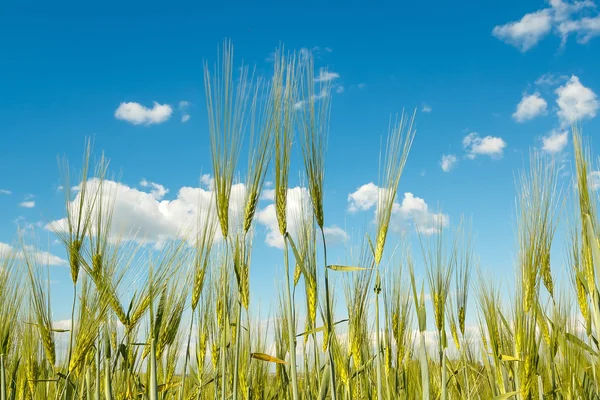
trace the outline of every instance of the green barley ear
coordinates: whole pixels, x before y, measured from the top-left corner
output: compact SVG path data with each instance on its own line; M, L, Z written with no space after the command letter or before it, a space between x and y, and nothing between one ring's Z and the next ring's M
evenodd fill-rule
M378 192L377 213L377 236L375 246L375 265L379 266L382 257L394 203L396 196L400 179L415 135L414 124L416 109L411 118L402 113L399 121L397 118L393 125L390 123L389 133L386 145L385 157L382 165L380 165L380 174L382 181Z
M31 305L40 337L45 356L51 367L54 368L56 363L56 349L51 317L49 293L46 290L43 283L44 279L41 275L38 265L36 265L36 260L31 259L31 253L23 248L23 252L28 274L30 287L30 299Z
M580 261L584 271L591 297L595 296L597 290L596 275L592 254L591 245L589 238L588 230L592 229L592 234L597 231L598 223L597 204L594 198L590 180L591 167L589 145L583 139L579 130L575 124L572 128L573 136L573 142L575 157L577 198L581 224L581 252ZM589 215L591 224L585 223Z
M270 82L264 83L258 80L253 97L251 108L250 136L250 147L248 161L248 175L246 185L243 230L245 234L250 230L266 177L266 173L268 169L273 153L273 138L275 117L274 112L274 95L273 86Z
M211 252L216 232L216 227L217 221L213 213L214 207L203 207L199 204L198 211L198 231L195 246L194 269L194 276L192 294L192 310L196 309L204 284L206 272L209 265L210 257ZM207 209L202 215L199 211ZM213 204L212 195L209 203Z
M331 104L331 81L319 79L319 92L315 94L315 80L314 59L311 53L303 61L300 83L303 102L300 107L299 129L302 133L301 141L305 170L308 181L308 188L315 218L318 226L322 229L324 228L324 219L323 200L325 161Z
M455 283L456 305L456 312L458 320L458 327L462 335L465 336L465 322L467 309L470 280L471 271L475 262L475 258L473 252L473 237L471 229L471 223L465 224L464 220L461 221L459 232L459 237L460 241L457 255L458 257L456 267Z
M529 172L521 172L517 182L519 193L517 205L518 212L519 260L518 267L520 271L524 290L523 305L525 312L529 312L537 300L540 279L541 279L552 297L553 293L553 285L551 276L549 255L556 227L557 202L561 196L557 189L557 171L554 160L548 160L538 152L532 151L530 157L530 165Z
M296 62L294 55L284 56L282 50L277 50L275 60L275 69L273 79L273 97L275 164L275 202L276 214L280 233L284 236L287 231L287 195L293 133L294 116L297 96Z
M204 79L207 105L214 180L214 186L216 210L224 239L228 237L230 196L236 167L247 122L246 110L248 101L252 93L252 82L253 78L248 76L248 69L242 65L238 80L234 82L233 75L234 68L233 61L233 45L227 41L223 44L222 60L216 62L214 75L212 75L206 62L204 66Z
M78 279L82 261L81 251L85 237L87 236L91 228L91 224L92 214L98 193L90 192L89 171L92 145L92 141L88 139L85 146L80 180L80 184L76 189L78 192L76 196L72 195L75 188L71 187L70 174L70 168L66 158L62 159L61 172L63 176L63 191L65 200L66 218L59 223L55 223L51 227L65 247L68 255L72 281L75 285Z

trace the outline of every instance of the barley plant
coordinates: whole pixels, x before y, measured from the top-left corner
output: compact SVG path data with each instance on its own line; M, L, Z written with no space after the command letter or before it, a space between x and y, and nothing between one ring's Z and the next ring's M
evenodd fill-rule
M415 114L404 113L392 118L379 163L379 183L374 222L345 246L346 256L334 262L328 257L326 159L332 101L330 82L316 77L313 55L277 49L271 75L261 77L250 68L236 64L232 44L226 41L214 66L205 63L204 77L213 178L209 189L198 195L197 218L191 218L175 238L147 247L142 234L120 231L115 219L116 181L103 154L96 160L92 142L87 140L79 176L65 159L60 162L65 199L64 217L51 226L67 255L73 289L68 324L55 322L48 261L31 235L19 233L11 249L0 252L0 400L33 399L146 399L150 400L253 399L600 399L600 282L600 224L597 194L590 176L596 166L585 137L573 126L574 173L571 179L559 177L559 161L534 150L516 180L514 262L514 284L493 279L474 253L474 229L467 217L449 226L440 218L433 232L418 232L417 252L409 235L395 235L392 218L416 129ZM283 251L280 258L259 266L253 264L254 225L268 180L272 182L273 210ZM266 316L252 300L251 269L255 268L271 269L282 283L270 294L271 305ZM551 261L556 238L565 242L566 269L560 269ZM291 207L290 181L299 173L302 186L298 207Z

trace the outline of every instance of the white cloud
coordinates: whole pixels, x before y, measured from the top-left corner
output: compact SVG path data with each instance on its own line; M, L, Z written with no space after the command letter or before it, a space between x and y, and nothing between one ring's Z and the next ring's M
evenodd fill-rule
M519 103L515 112L512 116L518 122L523 122L528 121L540 115L543 115L547 113L547 102L541 97L539 93L535 93L531 95L524 95Z
M189 114L184 114L181 119L181 122L184 123L188 122L191 117Z
M3 189L0 189L0 194L9 195L10 195L13 193L9 190Z
M357 85L359 89L362 89L366 87L366 84L364 83L360 83Z
M600 16L596 10L596 4L590 0L573 1L549 0L550 7L524 15L521 20L497 26L493 29L492 34L503 41L516 47L524 52L530 49L551 32L561 38L561 46L565 45L570 35L575 34L578 43L587 43L591 38L600 35Z
M28 201L24 201L19 203L19 206L25 208L34 208L35 206L35 201L30 200Z
M33 246L25 245L24 249L27 253L32 259L34 261L41 264L55 266L60 266L67 265L67 261L59 257L48 252L36 250ZM10 254L20 259L24 258L23 249L18 249L6 243L0 242L0 258L5 257Z
M205 188L183 187L178 190L176 199L171 200L163 199L168 190L161 185L146 181L146 187L151 188L150 193L133 188L121 183L106 180L104 184L102 201L106 202L113 201L112 234L126 240L135 240L139 242L150 243L160 246L166 241L183 236L195 237L199 217L203 217L214 205L211 191ZM238 220L237 216L243 211L243 202L245 191L245 184L233 184L230 202L230 221L232 225ZM46 225L46 229L66 230L66 220L63 218ZM99 181L91 178L88 182L88 189L91 194L97 190ZM79 193L73 201L76 208L79 201ZM221 231L217 228L217 240L221 239Z
M449 172L455 166L458 161L457 157L453 154L449 154L447 155L443 155L440 164L441 167L444 172Z
M404 196L402 203L394 202L392 210L392 217L390 223L391 229L395 232L401 232L405 230L408 225L413 224L415 229L420 232L427 235L433 234L438 232L440 227L444 227L448 225L449 221L449 217L442 213L436 213L429 210L429 207L423 199L416 197L408 191ZM378 197L381 189L372 182L361 186L354 192L348 195L348 200L349 204L348 209L351 212L364 211L373 208L377 209Z
M348 209L349 212L354 213L358 211L362 211L367 210L376 205L378 201L378 186L371 182L361 186L354 192L348 195L348 200L349 204Z
M504 148L506 147L506 143L502 138L498 137L488 136L481 138L475 131L463 138L463 146L467 154L467 158L472 159L476 158L479 155L486 155L496 159L502 158Z
M339 74L334 72L330 72L327 70L323 68L321 68L319 72L319 76L315 78L315 82L326 82L334 80L339 78L340 76Z
M179 104L179 109L182 110L187 109L189 106L189 102L187 101L180 101Z
M412 193L408 192L404 194L404 199L400 205L394 204L393 216L397 216L391 220L391 228L395 231L399 232L405 229L406 222L412 222L416 230L423 234L428 235L434 234L439 232L440 227L446 227L449 222L449 217L442 213L437 213L430 211L426 202L421 198L415 197Z
M345 231L341 228L335 225L328 227L324 227L324 232L326 239L328 245L335 245L347 241L349 237Z
M557 27L563 39L563 45L570 34L575 33L577 42L583 44L587 43L594 37L600 35L600 15L592 18L586 17L576 20L568 20L563 22Z
M555 91L558 97L556 101L559 108L557 115L561 121L562 126L566 126L581 119L596 117L596 113L600 106L597 96L591 89L582 85L577 76L573 75L563 86L558 87Z
M339 94L343 93L345 90L344 86L342 85L337 85L335 88L336 93Z
M261 196L261 200L269 200L274 201L275 193L274 189L263 189Z
M165 122L171 117L173 111L170 105L166 104L162 105L155 101L152 108L147 108L136 102L122 102L117 109L114 114L117 119L126 121L135 125L146 124L144 125L159 124Z
M593 190L599 190L600 188L600 170L596 171L594 171L590 173L591 186Z
M430 106L426 104L425 103L422 107L421 111L425 113L429 113L433 111L432 110L431 106Z
M562 151L568 142L568 131L561 132L559 131L552 131L547 135L542 138L543 150L551 154L554 154Z
M200 182L206 189L211 190L213 189L214 185L214 178L212 178L210 174L203 174L200 179Z
M170 191L167 189L162 185L142 179L140 183L141 186L146 188L148 187L152 189L151 194L155 199L160 200Z
M310 200L307 188L303 187L288 188L287 197L287 208L286 212L287 230L294 237L297 232L297 220L296 216L301 212L303 202L310 207ZM256 216L256 221L265 227L267 231L265 242L269 246L282 249L284 246L284 241L279 231L274 202L257 211ZM348 237L345 231L337 226L333 225L334 226L324 227L325 237L328 244L334 245L347 240Z
M521 20L494 27L492 34L499 39L518 48L523 52L525 52L535 45L545 36L551 31L552 25L552 17L549 9L544 9L539 11L524 15Z

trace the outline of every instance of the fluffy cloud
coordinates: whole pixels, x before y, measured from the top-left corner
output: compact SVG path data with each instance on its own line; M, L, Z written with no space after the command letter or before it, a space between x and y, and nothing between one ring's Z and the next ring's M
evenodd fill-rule
M53 266L60 266L67 265L67 261L59 257L48 252L40 251L36 250L33 246L26 245L24 250L26 251L28 255L32 257L32 260L40 264L48 265ZM19 259L23 259L24 254L22 249L18 249L6 243L0 242L0 258L8 256L10 254Z
M563 46L571 34L575 34L578 43L585 43L595 36L600 35L600 17L596 10L596 4L590 0L571 1L555 0L549 0L550 7L545 8L525 15L519 20L494 27L492 34L496 37L524 52L530 49L551 32L553 32L562 39ZM587 11L592 9L593 16Z
M19 206L25 208L34 208L35 206L35 201L31 200L27 200L29 201L24 201L19 203Z
M545 36L549 33L552 27L552 16L549 10L546 9L524 15L519 21L512 22L494 27L492 34L499 39L518 48L523 52L528 50L535 45Z
M287 197L287 202L286 219L288 232L293 236L297 234L297 227L298 217L304 207L311 209L309 194L307 188L303 187L288 188ZM257 211L256 218L257 223L263 225L267 230L265 242L269 246L282 249L284 246L284 241L279 231L274 202ZM333 245L340 243L348 239L348 236L344 230L334 225L335 226L324 227L324 231L327 243Z
M458 160L456 156L453 154L449 154L447 155L443 155L440 164L441 167L444 172L448 172L454 167Z
M554 154L562 151L567 144L568 140L568 131L561 132L559 131L552 131L546 136L542 137L542 146L543 150L551 154Z
M390 223L391 231L400 232L406 230L407 226L412 224L417 231L427 235L433 234L438 232L440 227L448 226L449 218L446 214L432 212L426 202L421 198L416 197L408 191L404 196L402 203L394 202L392 209L392 217ZM372 182L361 186L354 192L348 195L348 210L352 212L362 211L374 208L377 214L378 195L382 189Z
M144 125L159 124L165 122L171 117L173 111L170 105L166 104L162 105L155 101L152 108L148 108L136 102L122 102L116 110L114 115L117 119L126 121L135 125L146 124Z
M423 199L416 197L408 191L404 196L402 203L394 205L393 214L396 218L392 218L391 225L393 230L399 232L405 229L406 222L413 223L416 230L423 234L429 235L434 234L439 232L440 227L446 227L449 222L449 217L442 213L436 213L429 210L429 207Z
M201 177L201 187L184 187L180 188L175 199L169 200L164 198L169 191L162 185L144 180L140 181L140 186L149 191L145 191L112 181L105 181L101 198L105 204L113 204L112 235L123 239L152 244L159 247L167 241L176 238L194 238L200 228L197 222L203 220L209 211L214 215L213 180L210 175L206 174ZM274 205L271 203L256 212L256 222L267 229L266 242L270 246L283 248L283 238L279 234ZM229 211L230 231L240 222L244 211L245 184L239 183L232 186ZM288 230L295 235L295 217L300 210L301 201L309 201L307 189L297 187L288 190ZM336 225L324 228L328 242L334 244L347 239L346 233ZM67 230L66 219L64 218L47 224L45 229ZM96 178L88 181L89 194L97 190L99 182ZM222 240L221 229L217 228L216 240ZM75 206L79 201L79 193L73 201Z
M184 187L180 188L175 199L171 200L163 199L168 190L161 185L143 180L141 186L150 189L150 193L113 181L105 181L101 199L104 203L113 205L112 234L125 240L133 240L158 246L169 240L183 236L190 238L195 237L198 227L197 222L205 217L206 213L214 210L213 194L208 187ZM230 205L230 222L234 224L238 215L243 211L243 201L246 187L242 184L233 184ZM66 218L50 222L45 228L49 229L67 230ZM88 188L90 194L97 191L99 182L96 178L88 180ZM79 192L72 201L75 208L79 202ZM217 228L217 240L221 239L221 231Z
M530 95L524 95L521 100L517 106L517 110L512 115L514 119L518 122L523 122L528 121L540 115L546 114L547 110L547 102L541 97L539 93L537 93Z
M348 195L348 204L349 202L348 211L354 213L358 211L362 211L367 210L371 208L377 204L378 200L378 186L371 182L361 186L354 192Z
M573 75L563 86L558 87L555 91L557 98L556 102L559 108L557 115L561 121L562 126L566 126L581 119L596 117L596 113L600 106L597 96L591 89L582 85L577 76Z
M429 113L433 111L432 110L431 106L430 106L426 104L424 104L421 111L425 113Z
M160 200L170 191L167 189L162 185L142 179L140 183L141 186L145 188L151 188L151 194L156 200Z
M3 189L0 189L0 194L6 195L10 195L13 193L9 190Z
M506 146L506 142L500 137L487 136L482 138L475 131L463 138L463 146L467 154L467 158L472 159L476 158L479 155L486 155L496 159L503 157L503 151Z

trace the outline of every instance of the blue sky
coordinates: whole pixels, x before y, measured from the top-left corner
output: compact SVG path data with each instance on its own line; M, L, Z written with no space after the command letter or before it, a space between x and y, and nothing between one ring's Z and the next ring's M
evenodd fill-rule
M183 202L181 188L198 188L201 175L211 172L203 81L203 60L214 61L221 41L227 37L234 42L237 59L256 66L258 74L267 76L272 70L270 55L281 42L290 50L312 49L319 67L327 67L333 74L332 111L327 163L325 208L326 224L332 229L333 256L342 259L344 242L359 242L358 231L369 226L374 211L368 200L371 181L376 185L380 142L387 131L390 114L416 109L416 138L401 182L397 226L414 237L415 224L426 228L442 214L450 229L463 214L472 218L476 239L475 248L484 270L510 280L514 256L514 174L524 165L530 148L538 148L566 161L563 180L568 183L571 154L569 123L580 118L585 135L594 138L600 127L598 120L600 81L600 19L595 2L529 1L385 3L372 8L363 3L305 3L293 8L278 2L233 2L205 5L198 3L112 3L91 7L76 3L47 6L33 2L0 6L0 191L0 243L14 244L17 227L36 226L38 247L56 256L56 264L66 255L43 226L64 216L57 155L66 155L74 166L79 165L85 137L94 137L96 154L104 149L128 194L122 205L124 221L151 226L156 236L170 232L160 224L178 224L163 214L158 224L154 214L130 211L144 203L153 211L162 203L175 208ZM276 267L281 265L281 252L268 242L269 225L267 216L257 223L252 284L258 293L273 287ZM67 318L70 287L68 268L59 265L52 267L57 319ZM295 149L291 187L297 186L301 163L299 149ZM564 257L558 253L555 264L561 269ZM263 200L260 210L265 211L270 200Z

